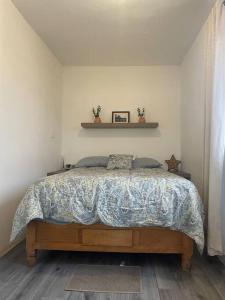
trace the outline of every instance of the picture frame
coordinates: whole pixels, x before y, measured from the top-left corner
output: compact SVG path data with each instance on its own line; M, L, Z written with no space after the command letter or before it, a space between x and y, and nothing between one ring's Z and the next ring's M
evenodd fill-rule
M112 114L112 123L122 123L122 124L126 123L130 123L130 112L128 111L113 111Z

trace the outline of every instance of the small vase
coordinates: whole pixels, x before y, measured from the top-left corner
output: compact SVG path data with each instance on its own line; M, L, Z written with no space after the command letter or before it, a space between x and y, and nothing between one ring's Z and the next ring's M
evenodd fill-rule
M94 119L94 123L101 123L101 118L99 117L95 117Z
M146 121L145 122L145 117L144 116L140 116L138 120L139 123L145 123Z

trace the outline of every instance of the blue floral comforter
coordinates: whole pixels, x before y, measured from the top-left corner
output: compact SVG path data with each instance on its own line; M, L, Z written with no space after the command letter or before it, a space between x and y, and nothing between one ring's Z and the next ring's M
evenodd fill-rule
M203 212L202 203L197 190L193 183L183 178L165 171L159 168L155 169L107 170L104 168L78 168L70 171L45 178L30 187L27 191L17 210L15 215L12 229L11 240L14 240L19 234L23 232L26 226L31 220L38 219L50 220L57 222L92 224L97 222L101 222L107 225L118 227L161 226L184 232L194 240L201 252L204 245L203 222Z

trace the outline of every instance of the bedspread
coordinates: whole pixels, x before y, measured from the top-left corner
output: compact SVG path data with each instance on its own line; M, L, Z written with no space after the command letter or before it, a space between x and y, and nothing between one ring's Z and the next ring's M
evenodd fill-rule
M118 227L161 226L183 232L195 240L199 250L202 251L204 244L203 221L203 206L197 190L193 183L183 178L158 168L154 169L110 170L103 168L78 168L67 172L47 177L34 184L28 189L15 214L11 236L11 240L14 240L25 228L30 221L36 219L40 219L44 220L49 219L57 222L91 224L101 222L106 225Z

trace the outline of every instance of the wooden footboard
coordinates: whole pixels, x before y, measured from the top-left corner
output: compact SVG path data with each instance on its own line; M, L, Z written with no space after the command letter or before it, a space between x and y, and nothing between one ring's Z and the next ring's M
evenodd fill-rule
M149 253L172 253L181 254L182 266L183 270L188 270L191 265L191 260L193 252L193 240L183 233L160 227L123 228L116 228L98 224L89 226L77 224L69 224L63 225L46 223L41 221L31 221L27 227L26 247L27 253L27 258L29 265L33 265L36 263L37 255L37 250L59 250L82 251L105 252Z

